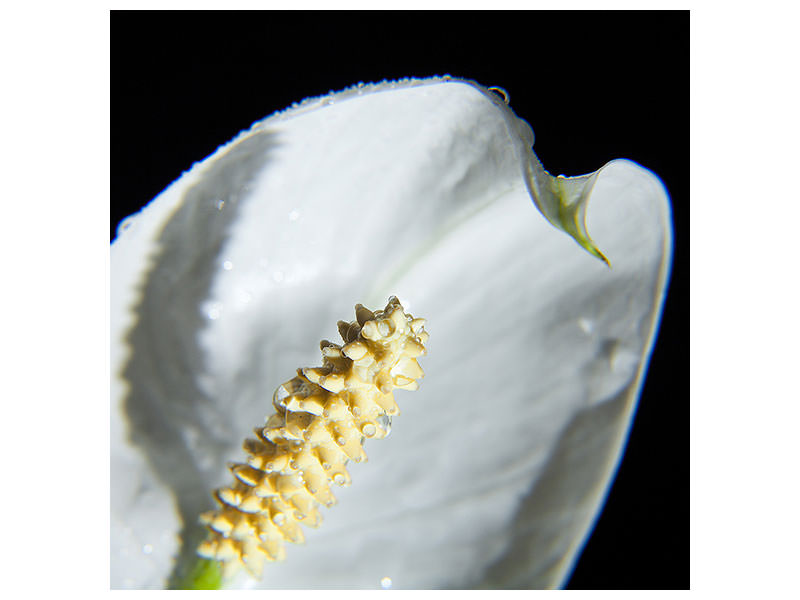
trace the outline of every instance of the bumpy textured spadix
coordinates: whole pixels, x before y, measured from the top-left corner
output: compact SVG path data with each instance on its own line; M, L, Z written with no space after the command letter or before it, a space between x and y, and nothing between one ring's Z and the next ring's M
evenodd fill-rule
M424 330L425 320L406 315L397 297L391 297L383 312L374 313L360 304L355 307L356 320L349 323L339 320L338 327L344 343L340 345L324 340L320 344L323 357L322 367L298 369L297 376L282 384L275 392L273 403L277 412L268 419L265 427L255 429L256 438L245 440L244 448L248 455L246 463L230 465L236 482L215 492L220 508L200 516L212 535L198 548L199 555L223 562L225 576L231 576L243 565L253 576L260 577L265 561L282 560L285 556L283 540L300 544L304 539L301 524L316 528L322 520L317 505L333 506L336 501L330 485L347 486L351 481L346 466L348 460L366 461L367 456L362 446L365 439L386 437L391 417L400 414L392 394L394 389L416 390L423 372L416 359L424 353L428 335Z

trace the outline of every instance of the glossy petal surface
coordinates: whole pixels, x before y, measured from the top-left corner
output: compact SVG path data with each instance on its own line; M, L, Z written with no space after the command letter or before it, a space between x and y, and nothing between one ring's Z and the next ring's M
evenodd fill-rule
M388 439L368 445L368 464L352 465L353 486L338 492L339 505L324 511L320 529L306 531L306 545L288 548L286 562L269 565L262 581L236 580L242 586L289 588L377 588L387 576L396 588L555 587L566 577L605 495L632 417L665 290L671 250L669 204L665 189L652 173L626 160L609 163L595 178L587 215L588 231L613 268L586 253L536 211L524 177L530 131L496 97L477 86L453 79L367 87L312 101L261 122L191 170L131 220L112 246L112 471L112 587L163 587L171 569L182 526L211 505L210 490L229 481L225 462L242 459L241 441L271 413L272 392L299 367L319 364L318 340L336 338L336 320L350 320L356 301L377 309L394 293L414 315L428 318L429 354L420 361L427 374L418 393L395 395L401 410Z

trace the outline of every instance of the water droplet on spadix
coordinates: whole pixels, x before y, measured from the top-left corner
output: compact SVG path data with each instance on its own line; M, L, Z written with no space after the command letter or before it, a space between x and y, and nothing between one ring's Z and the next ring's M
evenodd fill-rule
M290 395L289 391L286 389L284 385L280 385L274 393L273 398L273 403L285 408L284 400Z
M380 428L384 431L387 437L391 431L392 418L387 415L380 415L376 420Z

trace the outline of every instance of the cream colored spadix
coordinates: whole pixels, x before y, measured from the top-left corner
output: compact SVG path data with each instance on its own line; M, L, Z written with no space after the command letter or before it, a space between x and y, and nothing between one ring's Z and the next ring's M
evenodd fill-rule
M195 553L198 515L213 508L209 491L231 484L226 462L240 455L241 441L269 414L273 391L300 365L314 364L317 340L334 336L331 324L351 310L354 298L375 307L396 293L407 311L425 315L435 330L425 364L425 386L403 405L402 427L370 448L370 461L349 467L354 486L340 489L336 509L326 511L324 528L307 530L305 544L287 547L284 562L267 564L260 582L243 575L233 585L282 588L378 588L387 576L397 588L487 587L556 587L563 583L602 503L632 417L654 337L669 270L671 243L669 204L664 187L652 173L628 161L614 161L582 180L550 178L532 154L532 131L495 94L475 84L452 78L357 87L303 104L262 121L189 171L130 221L112 246L112 587L163 587L178 558ZM334 391L344 382L309 369L303 375ZM547 220L569 232L588 250L599 248L613 268L581 249ZM358 363L364 350L356 344L341 351ZM413 378L413 366L401 365L393 376Z
M216 492L219 508L201 515L201 521L207 525L211 535L198 547L199 555L222 563L224 576L228 579L243 567L254 577L260 577L265 563L285 559L284 541L303 543L302 525L317 527L322 519L317 506L333 506L336 501L330 484L347 485L351 479L345 467L350 459L358 463L368 459L362 446L365 439L386 437L391 417L400 413L392 394L393 389L416 390L423 371L415 359L424 353L428 335L423 328L423 320L406 315L396 297L391 297L384 311L374 313L361 305L356 305L356 322L338 322L344 344L340 346L324 340L320 343L324 358L322 367L299 369L297 376L279 386L272 400L277 412L267 420L266 427L255 429L256 439L248 438L244 444L248 462L230 465L237 482Z

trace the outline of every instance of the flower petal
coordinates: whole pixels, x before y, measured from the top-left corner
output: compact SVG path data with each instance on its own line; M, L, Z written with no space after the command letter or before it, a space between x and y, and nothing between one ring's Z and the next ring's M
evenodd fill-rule
M336 320L350 318L356 301L377 309L392 293L430 324L429 355L421 360L427 377L415 396L396 395L401 411L390 438L369 447L370 463L352 468L353 486L339 492L339 505L325 513L321 528L306 532L306 545L289 548L286 562L268 566L261 586L284 588L378 587L389 576L394 587L555 587L565 578L600 506L624 444L652 345L669 270L671 236L668 198L656 176L628 161L613 161L592 177L588 226L614 268L582 252L543 219L530 199L530 129L490 92L468 81L435 79L356 88L304 104L260 122L187 173L129 222L112 247L112 364L119 368L112 386L112 587L161 587L172 566L165 558L182 548L176 536L184 523L182 551L192 553L195 516L211 505L210 490L228 481L224 463L241 457L240 443L270 410L271 392L298 367L318 364L318 340L334 337ZM562 191L577 218L572 233L587 249L593 248L582 222L586 199Z

